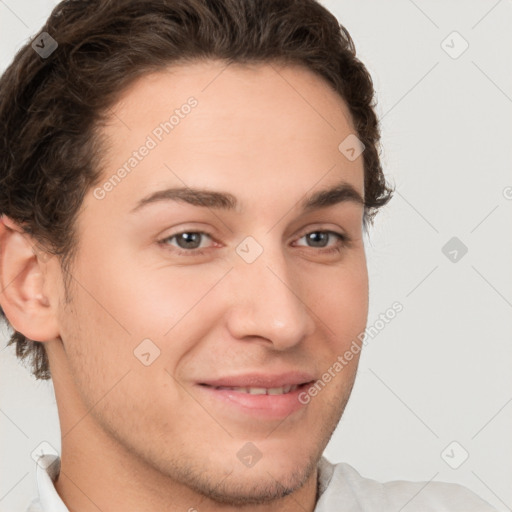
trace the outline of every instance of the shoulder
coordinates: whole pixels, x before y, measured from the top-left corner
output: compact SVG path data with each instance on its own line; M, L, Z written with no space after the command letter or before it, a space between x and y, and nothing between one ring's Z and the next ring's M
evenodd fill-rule
M458 484L428 481L424 482L398 481L392 481L383 483L363 477L351 466L345 463L332 464L323 457L319 464L320 478L324 482L320 485L321 495L314 512L328 512L338 509L341 503L348 504L347 510L354 512L364 511L395 512L399 510L406 512L496 512L496 510L470 490Z

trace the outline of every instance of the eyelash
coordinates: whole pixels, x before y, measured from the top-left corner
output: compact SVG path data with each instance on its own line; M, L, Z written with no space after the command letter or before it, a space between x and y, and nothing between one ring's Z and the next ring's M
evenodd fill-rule
M315 230L306 233L299 238L300 239L308 235L315 233L324 233L332 235L338 238L338 244L334 247L326 249L322 248L318 248L319 252L326 254L338 253L350 245L351 240L347 235L328 230ZM158 242L167 249L169 246L168 241L186 233L189 234L199 234L208 236L213 241L213 237L207 232L199 231L185 230L166 237ZM202 249L193 249L187 250L173 247L172 252L180 256L200 256L206 254L204 252L212 248ZM308 247L311 249L315 249L315 247Z

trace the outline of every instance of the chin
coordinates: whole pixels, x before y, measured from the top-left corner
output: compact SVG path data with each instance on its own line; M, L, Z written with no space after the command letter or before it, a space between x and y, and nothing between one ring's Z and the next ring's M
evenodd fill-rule
M188 484L198 492L216 503L235 506L254 505L274 502L295 492L304 486L314 471L317 462L316 458L307 460L303 456L298 460L291 459L286 457L275 459L269 453L267 457L262 457L253 467L245 467L241 464L236 464L234 468L214 486L210 485L205 481L189 481ZM216 480L213 476L211 480Z

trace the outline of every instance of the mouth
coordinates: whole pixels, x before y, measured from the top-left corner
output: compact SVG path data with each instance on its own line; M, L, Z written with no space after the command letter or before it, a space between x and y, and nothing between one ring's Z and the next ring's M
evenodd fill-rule
M216 390L229 390L247 394L256 395L281 395L291 393L295 391L300 388L310 385L313 381L301 384L287 385L284 386L268 388L262 387L226 386L212 386L204 383L200 383L200 385L212 388Z
M305 409L306 404L299 399L300 395L316 381L308 374L297 374L289 376L283 375L276 377L258 375L246 376L215 381L197 383L196 387L211 405L232 418L236 417L244 419L273 420L284 418Z

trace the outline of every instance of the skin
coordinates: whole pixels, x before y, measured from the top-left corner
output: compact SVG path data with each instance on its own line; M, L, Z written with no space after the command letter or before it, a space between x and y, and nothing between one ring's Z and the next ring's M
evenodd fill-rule
M316 499L316 465L340 419L354 383L358 354L310 403L282 420L259 419L206 398L196 386L198 380L252 372L278 373L284 369L310 371L318 380L366 327L368 308L368 279L362 227L363 206L351 200L306 213L297 205L305 196L345 180L364 196L363 157L350 162L337 147L354 129L345 102L320 78L304 68L264 64L241 67L207 60L144 76L123 93L102 133L109 142L104 158L104 179L108 179L173 111L193 95L199 103L135 168L100 201L89 190L77 219L78 249L71 271L70 301L66 301L62 270L56 257L46 259L30 250L34 242L6 217L1 225L2 306L16 329L46 343L59 412L62 437L62 463L56 489L70 510L91 511L231 510L266 511L314 510ZM211 209L174 201L158 201L130 213L141 199L156 190L183 185L233 193L241 204L236 211ZM203 255L179 255L174 251L189 250L175 238L159 243L168 236L191 231L211 234L200 239ZM323 246L313 245L305 234L329 230L348 235L352 241L339 252L324 252L340 244L334 235ZM236 253L237 245L251 235L264 252L250 265ZM134 351L147 337L160 349L160 355L147 367L134 356ZM262 456L252 468L242 464L236 454L250 440Z

